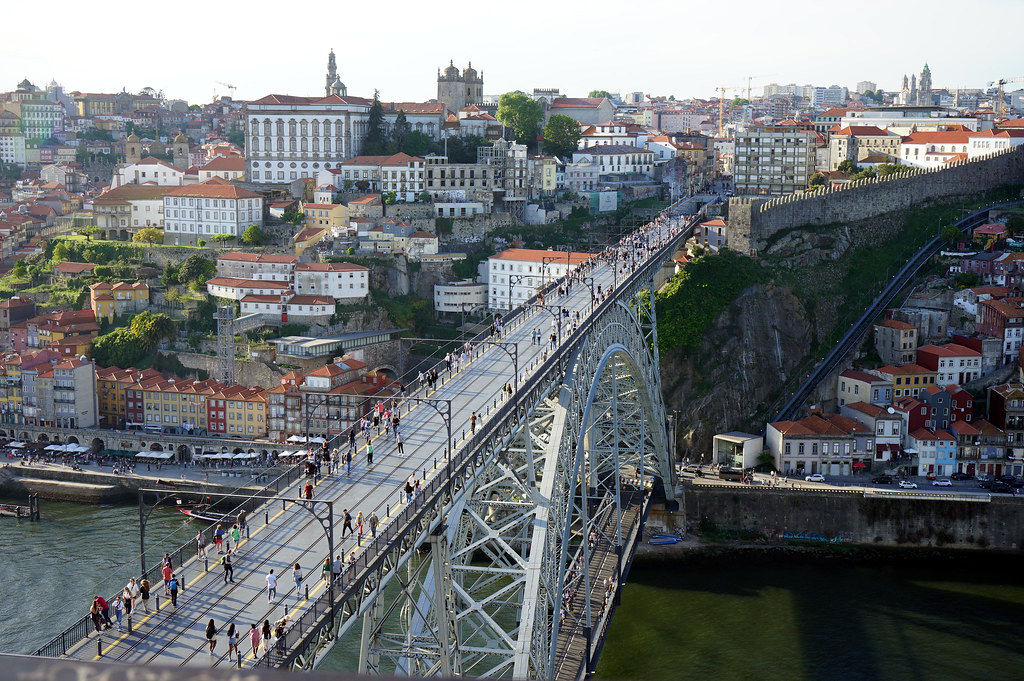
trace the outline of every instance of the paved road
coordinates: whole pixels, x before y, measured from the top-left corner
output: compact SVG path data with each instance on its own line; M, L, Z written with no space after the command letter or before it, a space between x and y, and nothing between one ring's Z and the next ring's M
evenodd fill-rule
M265 523L261 513L252 518L250 539L241 541L234 563L234 583L224 584L221 569L215 564L216 554L211 554L209 569L196 559L177 571L185 588L174 608L164 599L160 611L137 618L133 633L104 633L99 645L105 659L129 663L156 663L168 665L225 666L232 664L227 658L226 629L232 621L239 630L243 665L251 664L254 657L248 634L250 625L298 614L328 586L320 577L322 564L328 552L323 530L302 505L272 506ZM351 533L342 540L342 508L367 516L375 511L384 525L402 502L402 486L407 479L430 477L436 463L443 467L446 435L445 425L431 408L419 405L401 419L405 453L398 456L394 441L380 436L373 441L375 464L366 463L364 444L349 475L340 470L316 483L315 497L334 500L336 553L349 557L361 548ZM453 375L447 376L430 397L451 400L453 433L457 447L469 429L472 411L485 419L507 383L514 383L512 361L503 350L491 346ZM552 329L552 314L537 308L521 318L500 340L518 344L520 374L529 374L541 360L547 346L530 341L534 329L541 329L546 337ZM583 315L589 314L591 299L589 287L577 283L567 297L548 297L548 306L560 305ZM95 633L68 654L85 659L98 659ZM591 274L595 286L610 287L614 275L609 265L599 264ZM219 631L214 656L208 654L204 630L211 617ZM278 597L271 602L267 598L265 575L272 568L278 576ZM302 586L296 589L290 569L297 563L301 566ZM133 545L135 528L126 528L126 546ZM283 494L297 498L302 480ZM658 236L668 235L668 226L658 227ZM569 330L563 321L563 335Z
M870 475L862 476L826 476L826 483L809 482L800 477L778 478L774 483L777 487L810 490L877 490L926 493L955 493L987 495L992 493L981 487L978 480L957 481L951 480L952 486L935 486L927 478L919 476L902 476L898 477L918 484L916 489L904 489L895 484L873 483ZM704 484L715 484L737 486L750 486L741 483L719 479L716 474L704 472L704 477L699 478L689 471L680 473L680 479L687 479ZM771 476L758 473L755 477L755 487L767 487L773 484ZM1000 494L998 496L1013 496L1009 494Z

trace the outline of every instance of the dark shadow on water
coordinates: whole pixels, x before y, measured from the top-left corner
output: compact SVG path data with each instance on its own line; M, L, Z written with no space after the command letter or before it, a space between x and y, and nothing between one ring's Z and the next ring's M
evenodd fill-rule
M599 678L680 679L798 678L813 681L911 681L1024 678L1024 604L1008 600L1004 590L1024 586L1024 575L1016 558L1008 562L979 554L966 564L938 559L899 565L852 565L839 562L758 562L682 568L666 564L638 565L631 575L602 658ZM654 660L636 654L634 647L650 643ZM674 610L663 620L658 612L663 608ZM949 590L927 582L950 582ZM958 584L971 592L956 592ZM713 636L721 636L720 648Z

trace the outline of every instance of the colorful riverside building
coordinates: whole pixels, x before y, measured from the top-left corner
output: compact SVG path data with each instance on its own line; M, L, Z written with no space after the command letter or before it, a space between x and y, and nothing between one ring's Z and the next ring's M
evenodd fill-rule
M146 381L125 386L126 417L130 426L139 426L173 433L218 434L256 439L267 437L266 393L262 388L223 384L210 379L199 381L188 379L162 378L154 381Z
M330 438L347 432L371 407L374 401L371 397L388 397L398 393L398 384L383 374L366 371L366 363L344 356L324 366L309 372L292 371L282 376L280 385L267 391L269 414L269 433L271 439L283 442L292 435Z

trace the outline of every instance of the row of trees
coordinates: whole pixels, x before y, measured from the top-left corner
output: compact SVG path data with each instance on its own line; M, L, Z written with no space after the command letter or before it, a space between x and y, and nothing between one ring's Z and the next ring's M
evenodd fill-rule
M513 130L519 142L532 146L538 141L537 137L544 114L541 104L523 93L517 92L511 92L500 95L496 117L505 125ZM579 125L575 119L563 114L552 115L542 129L541 138L543 149L546 153L567 157L577 150L580 137Z
M387 155L402 153L420 157L431 154L445 153L451 162L460 163L471 163L477 161L477 148L491 144L480 136L472 135L462 138L452 138L440 143L421 131L413 130L404 111L399 111L393 125L388 130L384 117L383 107L376 94L370 109L367 124L368 128L362 151L363 155Z

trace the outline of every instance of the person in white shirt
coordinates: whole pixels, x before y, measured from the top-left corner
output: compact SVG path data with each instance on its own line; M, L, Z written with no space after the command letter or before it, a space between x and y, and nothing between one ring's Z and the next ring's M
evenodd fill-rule
M274 573L274 569L271 569L266 577L266 581L268 590L268 603L272 603L274 598L277 596L277 577Z

